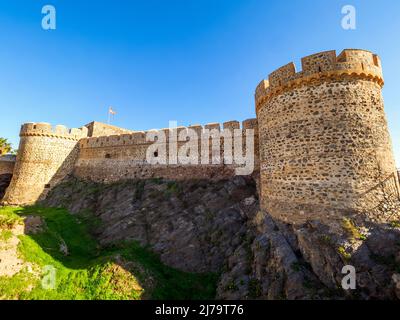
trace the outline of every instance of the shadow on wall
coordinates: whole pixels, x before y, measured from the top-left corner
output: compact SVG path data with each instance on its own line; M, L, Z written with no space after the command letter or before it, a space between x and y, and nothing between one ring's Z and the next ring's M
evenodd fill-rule
M54 174L51 178L49 182L43 186L43 190L39 196L38 199L35 203L38 201L44 200L52 188L56 187L60 183L66 178L73 174L75 164L79 156L79 145L77 144L67 156L61 165Z
M0 177L0 201L2 200L5 194L6 190L10 184L12 178L12 174L1 174Z

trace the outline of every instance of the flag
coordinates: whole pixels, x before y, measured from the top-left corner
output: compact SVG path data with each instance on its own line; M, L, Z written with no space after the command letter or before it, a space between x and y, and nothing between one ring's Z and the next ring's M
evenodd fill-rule
M116 113L112 108L110 105L109 110L109 114L115 115Z

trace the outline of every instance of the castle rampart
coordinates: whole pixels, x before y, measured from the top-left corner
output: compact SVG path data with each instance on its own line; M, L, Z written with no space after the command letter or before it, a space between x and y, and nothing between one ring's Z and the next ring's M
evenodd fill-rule
M126 179L162 178L177 179L223 179L233 176L240 165L231 162L226 156L234 153L233 139L222 131L239 129L243 150L247 145L246 129L254 129L254 176L261 175L259 186L262 208L280 220L301 223L308 219L335 219L350 211L366 213L371 220L385 220L385 215L370 209L380 207L387 197L381 187L391 176L398 192L399 186L385 114L381 90L384 83L380 60L377 55L363 50L349 49L336 56L336 51L327 51L311 55L302 59L302 71L297 71L294 63L290 63L271 73L267 80L263 80L256 89L255 100L257 119L208 124L148 131L132 131L93 121L81 129L68 129L63 126L53 127L46 123L30 123L22 125L19 153L13 172L13 178L3 201L12 204L30 204L45 196L49 190L68 174L99 182L113 182ZM189 127L199 135L192 148L198 148L197 153L210 161L205 163L198 159L189 159L188 163L174 162L178 154L191 138L185 136ZM158 150L150 149L156 140L147 140L151 136L155 137L160 131L166 134L164 142L156 141L167 153L162 158ZM211 136L201 140L205 128L222 135L216 139ZM149 149L160 161L148 162ZM214 141L219 142L220 149L214 149ZM185 138L176 140L181 133ZM190 154L190 147L183 152Z
M108 135L119 134L129 133L133 132L133 131L125 129L108 124L101 123L99 122L94 121L84 126L88 128L88 132L87 136L90 137L104 136Z
M340 217L335 210L367 210L383 201L382 195L374 194L372 203L364 198L369 196L365 193L395 172L395 164L385 116L381 91L383 80L379 56L366 51L353 49L344 51L337 57L335 51L322 52L302 59L303 71L297 72L292 62L270 74L268 80L263 80L257 88L255 96L260 136L261 188L262 206L274 216L286 221L300 222L310 218L330 219L329 214ZM362 208L365 203L369 203L370 208ZM383 217L369 217L374 220Z
M75 129L68 130L65 126L60 126L53 127L49 124L45 123L28 123L21 126L20 137L20 142L16 165L15 166L11 183L7 190L2 203L11 204L31 204L44 197L50 188L56 184L68 174L72 173L73 168L79 153L77 146L79 140L87 135L87 128Z
M6 174L13 174L13 172L15 164L15 156L12 156L6 155L4 156L0 156L0 176Z
M85 138L79 141L80 151L74 173L81 178L104 182L112 182L124 179L140 179L158 177L174 179L194 179L198 178L217 179L230 177L235 174L236 165L224 163L224 137L220 138L220 149L219 154L214 154L212 146L212 136L209 141L208 150L210 162L206 165L201 163L200 158L196 164L183 164L179 163L173 164L149 164L146 159L146 153L149 147L155 141L146 141L149 132L140 131L127 134ZM197 125L175 128L177 138L182 131L192 128L197 134L199 139L196 143L199 157L202 153L202 144L200 139L203 129L215 130L222 133L221 125L217 122L203 126ZM257 132L257 119L250 119L242 122L242 142L245 148L246 138L246 129L253 129L256 136ZM172 156L169 151L170 137L170 129L161 129L165 134L165 148L167 152L166 161ZM228 130L240 129L240 123L236 121L224 122L222 128ZM255 171L258 171L258 138L255 137L254 153L255 159ZM218 155L221 161L217 164L213 164L211 160ZM178 149L188 142L186 140L182 141L177 140ZM152 134L159 131L151 130ZM233 144L231 143L232 151L233 155Z
M270 74L267 80L262 80L256 89L256 112L258 113L259 108L268 100L275 95L278 95L285 91L289 91L296 87L300 87L309 83L323 82L329 79L345 79L345 78L369 80L375 82L381 86L384 84L382 73L380 58L375 54L368 51L355 49L346 49L338 56L336 56L336 51L328 51L315 54L302 58L302 71L296 72L295 64L292 62L278 69Z

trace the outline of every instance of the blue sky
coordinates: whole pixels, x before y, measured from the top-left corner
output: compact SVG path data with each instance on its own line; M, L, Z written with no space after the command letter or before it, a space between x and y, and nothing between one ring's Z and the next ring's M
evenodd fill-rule
M400 0L377 1L295 0L277 1L255 0L179 0L115 1L68 0L50 2L38 0L0 0L0 115L0 136L6 136L17 148L19 127L23 122L46 122L74 127L83 125L93 120L107 122L107 107L112 104L118 113L113 124L136 130L168 127L168 120L178 120L178 125L239 120L255 117L253 93L257 83L275 69L293 60L300 67L300 58L316 52L334 49L339 52L344 48L364 48L378 53L382 59L386 84L384 90L385 105L397 161L400 167L400 143L399 114L400 92L399 82L400 70ZM41 8L48 3L54 5L57 11L57 30L46 31L41 28ZM341 29L341 8L348 3L356 7L357 13L357 30Z

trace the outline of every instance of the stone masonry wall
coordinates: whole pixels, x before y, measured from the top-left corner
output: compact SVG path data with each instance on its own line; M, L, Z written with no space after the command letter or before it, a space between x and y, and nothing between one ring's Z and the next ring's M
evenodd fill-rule
M0 157L0 175L7 174L12 174L14 169L15 162L15 158L12 158Z
M296 73L294 63L287 65L270 74L269 81L262 81L256 91L256 107L260 134L261 192L262 207L274 216L284 221L299 222L312 218L327 219L339 217L337 210L368 210L378 205L383 198L382 192L374 187L395 173L395 166L381 92L383 81L379 57L369 52L360 50L345 50L337 58L335 51L319 53L302 59L303 71ZM369 218L379 220L385 217L374 216ZM398 189L398 182L396 177L395 185Z
M84 126L88 128L88 137L93 137L104 136L129 133L132 133L133 131L121 128L111 125L98 122L94 121Z
M48 123L29 123L22 126L20 135L21 139L18 154L18 158L15 166L12 180L3 199L3 204L14 204L19 205L32 204L46 195L49 190L67 175L72 172L79 151L77 145L78 141L83 137L87 135L87 128L67 130L65 126L57 126L53 128Z
M224 154L223 146L224 146L223 138L221 138L221 164L211 164L207 165L201 164L149 164L146 160L146 152L150 145L155 143L146 141L146 132L134 132L134 133L82 139L79 143L80 149L79 157L75 167L74 174L83 179L99 182L113 182L125 179L145 179L154 177L180 180L185 179L221 179L230 177L235 175L235 165L227 164L223 162ZM255 155L254 171L258 172L259 165L258 158L258 144L257 119L250 119L243 122L242 129L254 129L254 145ZM230 121L223 124L223 129L240 129L240 123L237 121ZM204 126L208 129L214 129L221 131L219 124L214 123ZM168 129L163 129L166 133L167 139L165 146L168 154L169 146L169 133ZM197 132L200 137L202 126L197 125L189 127ZM212 153L212 142L210 139L209 148L209 152L210 160L214 155ZM183 130L187 130L184 126L177 128L178 135ZM178 142L178 149L187 142L181 142ZM198 141L199 155L201 154L201 143ZM245 145L246 138L243 134L243 145Z
M262 207L276 218L296 223L312 218L325 219L340 218L344 211L367 211L370 219L376 221L385 220L385 215L379 209L387 198L386 184L399 197L399 185L383 105L381 90L383 82L380 58L366 50L345 50L337 57L335 50L315 54L302 59L302 71L297 72L293 63L284 66L269 75L268 80L263 80L256 89L256 105L257 119L249 119L242 123L242 143L245 144L244 129L254 129L254 176L261 175L260 194ZM146 132L136 132L99 123L93 122L82 128L69 131L63 126L52 127L44 123L22 125L19 153L14 170L14 176L2 202L10 204L30 204L44 197L48 191L67 175L72 173L83 179L106 183L129 179L163 178L172 179L223 179L231 177L238 166L224 162L224 138L221 138L221 152L213 154L211 138L208 153L211 159L219 155L222 160L221 164L151 164L146 162L146 152L153 142L146 141ZM230 121L223 124L224 129L240 129L239 121ZM203 127L222 131L219 123L213 123ZM202 125L189 127L199 133L203 131ZM177 146L187 145L187 141L180 141ZM167 151L172 141L166 140ZM180 126L178 133L188 129ZM199 142L199 153L204 150Z

